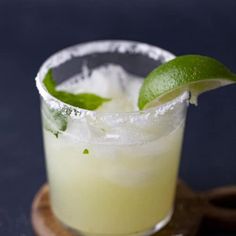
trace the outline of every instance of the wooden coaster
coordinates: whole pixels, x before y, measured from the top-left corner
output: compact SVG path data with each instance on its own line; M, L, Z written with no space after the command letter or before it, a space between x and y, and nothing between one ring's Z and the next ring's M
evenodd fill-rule
M183 182L179 182L177 189L176 201L174 214L170 222L164 229L160 231L154 235L163 236L180 236L192 236L196 233L202 219L204 206L207 202L203 198L192 192ZM73 234L62 226L57 220L54 216L51 209L49 198L49 190L48 185L44 185L35 196L32 207L32 222L35 233L39 236L73 236Z

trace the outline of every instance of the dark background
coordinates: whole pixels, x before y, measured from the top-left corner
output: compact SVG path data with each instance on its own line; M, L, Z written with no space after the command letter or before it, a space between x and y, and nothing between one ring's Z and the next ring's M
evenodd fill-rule
M0 0L0 235L11 236L33 236L30 224L30 208L33 196L41 185L46 181L40 122L39 96L35 87L34 79L39 67L47 57L58 50L71 45L86 41L101 39L124 39L141 41L162 47L178 55L192 53L203 54L216 57L236 72L236 0L114 0L24 0L18 1ZM196 190L204 190L217 186L236 183L236 125L236 86L231 86L202 95L198 107L190 107L188 115L180 174L185 181ZM203 231L201 235L216 235ZM217 235L236 235L222 232Z

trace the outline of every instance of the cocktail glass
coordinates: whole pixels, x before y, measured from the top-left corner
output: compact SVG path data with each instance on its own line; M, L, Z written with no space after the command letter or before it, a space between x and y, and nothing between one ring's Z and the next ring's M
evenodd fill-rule
M36 81L41 97L41 106L45 152L52 210L59 221L67 227L80 235L107 235L111 236L128 235L148 235L159 230L167 224L172 215L176 184L188 99L188 93L186 92L162 105L141 111L119 112L104 112L84 110L64 103L49 94L42 82L48 70L52 68L54 78L58 85L79 74L87 75L96 68L109 64L118 65L131 74L144 77L153 69L159 65L173 58L174 55L157 47L137 42L110 40L112 41L100 41L81 44L65 49L55 54L44 63L37 76Z

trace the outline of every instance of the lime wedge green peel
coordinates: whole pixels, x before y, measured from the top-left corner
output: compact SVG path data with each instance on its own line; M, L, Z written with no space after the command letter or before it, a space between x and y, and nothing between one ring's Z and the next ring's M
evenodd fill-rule
M112 100L108 98L104 98L92 93L82 93L76 94L70 93L66 91L62 91L56 90L56 83L53 78L52 70L50 69L47 73L43 81L44 84L46 88L51 95L64 102L73 106L89 110L95 110L104 103L109 101Z
M204 56L198 55L183 55L185 56L180 56L158 67L151 72L145 79L140 91L139 96L138 105L140 110L145 109L152 106L155 106L170 100L177 96L181 93L188 90L191 94L191 103L196 103L198 95L206 91L210 90L226 85L236 82L236 75L220 62L212 58Z

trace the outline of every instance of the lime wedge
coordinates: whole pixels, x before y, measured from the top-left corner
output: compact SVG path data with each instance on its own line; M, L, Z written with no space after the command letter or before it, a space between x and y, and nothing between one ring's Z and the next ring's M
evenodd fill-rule
M223 86L234 83L236 82L236 75L231 72L228 68L218 61L212 58L204 56L198 55L183 55L185 56L180 56L160 66L155 69L146 77L142 86L140 90L138 104L140 110L145 109L149 107L158 105L168 101L174 98L184 91L189 91L191 94L190 103L196 103L198 97L201 93Z

